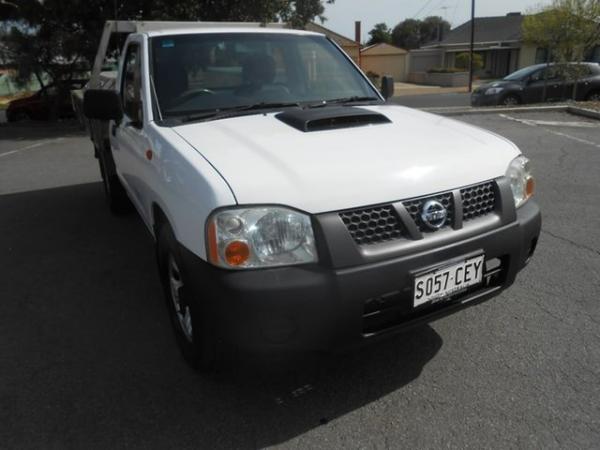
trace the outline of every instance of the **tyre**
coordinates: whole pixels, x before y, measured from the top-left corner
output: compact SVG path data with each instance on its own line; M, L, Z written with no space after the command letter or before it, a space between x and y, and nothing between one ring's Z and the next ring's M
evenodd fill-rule
M184 358L189 365L196 370L207 371L214 369L217 361L216 342L201 298L201 293L195 292L188 278L179 253L179 247L171 228L168 224L162 224L157 232L157 256L158 268L171 323L173 327L177 343Z
M594 92L590 92L586 97L586 101L590 101L599 102L600 100L600 91L592 91Z
M103 188L108 205L112 213L116 215L122 215L132 210L132 205L125 190L116 174L114 162L110 150L105 149L97 151L100 170L103 183Z
M510 94L502 98L500 102L501 105L506 106L512 106L520 104L520 99L516 95Z

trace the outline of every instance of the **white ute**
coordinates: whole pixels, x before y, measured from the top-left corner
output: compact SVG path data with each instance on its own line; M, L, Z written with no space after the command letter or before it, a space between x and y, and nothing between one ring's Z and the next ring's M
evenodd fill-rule
M107 22L91 81L83 100L110 207L117 214L133 205L155 239L160 275L177 340L187 361L197 368L211 367L234 349L236 353L292 355L301 352L339 349L359 345L444 316L492 297L511 285L534 251L541 227L540 209L532 199L534 184L528 161L514 144L492 133L453 120L385 103L393 90L393 80L384 76L381 94L336 44L321 34L287 29L280 25L236 24ZM103 83L100 71L112 35L128 32L115 81Z

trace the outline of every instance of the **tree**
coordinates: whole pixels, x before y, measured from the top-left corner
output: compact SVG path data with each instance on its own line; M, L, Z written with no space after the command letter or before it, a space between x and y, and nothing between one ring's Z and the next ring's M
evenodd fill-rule
M394 45L406 49L412 49L419 48L421 44L420 25L421 21L413 19L407 19L395 26L392 32L392 41Z
M392 41L394 45L407 49L415 49L426 43L442 39L445 34L450 30L450 24L442 18L437 16L430 16L423 20L411 19L407 19L395 26L392 32Z
M559 63L581 62L594 47L600 43L600 3L596 0L554 0L551 5L541 9L537 12L526 16L523 22L523 38L524 42L547 50L550 56L547 62L548 66L551 62ZM578 65L570 65L561 64L568 73L561 75L575 79L573 98L577 96L577 82L582 74L582 68ZM543 99L546 99L546 83L544 84Z
M296 0L290 1L280 0L275 3L281 3L283 6L279 17L285 22L289 23L296 28L303 28L310 22L317 18L323 23L326 19L324 15L325 7L324 3L331 4L335 2L335 0Z
M450 23L445 20L441 17L437 16L429 16L422 21L420 29L421 37L421 45L429 42L442 40L451 29Z
M290 23L293 27L302 28L308 23L316 18L324 21L325 4L331 4L335 0L179 0L175 1L169 0L143 0L142 14L146 17L157 20L191 20L214 21L245 21L268 22L281 20Z
M35 76L41 81L44 73L55 83L72 78L77 71L89 70L92 66L105 21L110 19L131 20L193 20L216 21L248 21L265 22L283 20L296 27L303 27L316 17L325 20L323 16L325 5L335 0L128 0L12 0L0 0L2 19L11 19L11 29L0 36L0 47L3 59L17 68L17 79L23 81Z
M373 29L369 32L370 38L367 43L367 45L372 45L380 43L391 43L392 39L392 30L384 23L379 23L374 25Z

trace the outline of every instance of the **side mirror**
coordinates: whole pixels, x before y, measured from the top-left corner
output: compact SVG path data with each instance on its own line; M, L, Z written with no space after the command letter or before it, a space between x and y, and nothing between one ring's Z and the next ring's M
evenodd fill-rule
M394 95L394 81L393 77L387 76L382 76L381 92L383 96L386 100L390 98Z
M83 108L85 116L90 119L107 120L113 120L119 122L123 116L123 111L120 97L116 91L112 90L92 89L87 89L84 94Z

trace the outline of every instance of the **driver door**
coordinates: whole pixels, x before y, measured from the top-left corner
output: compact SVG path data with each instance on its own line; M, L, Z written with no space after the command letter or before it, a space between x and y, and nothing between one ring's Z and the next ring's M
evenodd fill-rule
M523 94L524 98L524 103L540 103L546 101L550 101L560 94L561 81L557 76L557 71L552 67L541 69L533 73L529 78ZM544 97L544 85L546 93Z
M112 126L112 136L111 140L113 155L116 165L119 178L127 190L130 198L145 222L149 225L150 211L148 188L144 182L151 168L151 150L150 140L145 129L149 125L145 116L144 79L142 72L144 53L142 39L131 39L127 44L118 82L119 90L124 114L121 122Z

